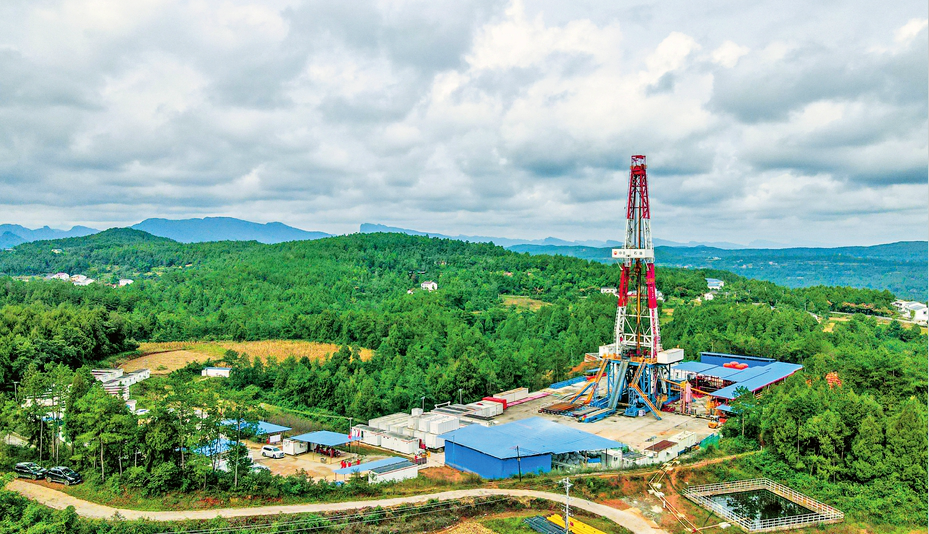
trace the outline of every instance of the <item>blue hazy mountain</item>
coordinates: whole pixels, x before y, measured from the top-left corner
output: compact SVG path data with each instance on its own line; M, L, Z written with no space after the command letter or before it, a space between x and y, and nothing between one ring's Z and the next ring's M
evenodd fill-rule
M690 247L656 246L656 261L658 265L691 268L707 268L725 270L750 278L765 280L790 287L807 287L817 285L831 285L890 290L899 297L922 300L927 299L927 270L929 266L929 241L907 241L871 246L824 248L803 247L770 249L726 249L702 246ZM601 247L517 245L506 248L513 251L534 254L566 255L606 263L616 262L611 256L611 249Z
M394 233L441 238L474 242L491 242L499 246L508 247L523 245L558 246L607 247L617 247L623 244L617 240L585 240L569 241L552 237L541 239L523 239L487 236L459 235L455 236L431 232L425 232L416 230L369 223L365 223L360 225L360 233L373 233L377 232ZM749 248L744 245L727 242L695 242L683 243L659 239L654 239L655 246L685 247L708 246L724 249L738 249ZM785 245L781 245L773 248L780 248Z
M0 249L12 248L27 241L21 237L8 231L1 233L0 236Z
M161 237L165 237L180 242L186 243L220 241L248 241L252 240L267 244L291 241L310 240L331 236L325 232L307 231L276 222L262 224L229 217L207 217L175 220L156 218L147 219L130 227Z
M75 237L81 237L97 233L99 230L83 226L74 226L69 230L64 230L54 229L46 226L36 229L31 229L15 224L0 224L0 248L8 248L24 242L27 242ZM18 237L21 241L17 243L15 237Z
M360 227L360 233L393 233L449 239L472 242L491 242L499 246L507 247L526 244L550 246L574 246L578 245L606 247L611 246L619 246L620 242L612 241L568 241L552 237L537 240L486 236L462 235L454 236L431 232L424 232L415 230L369 223L362 223Z

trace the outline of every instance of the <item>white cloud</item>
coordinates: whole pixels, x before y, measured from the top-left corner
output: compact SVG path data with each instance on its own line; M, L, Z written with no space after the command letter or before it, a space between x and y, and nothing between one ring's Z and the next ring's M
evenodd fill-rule
M629 154L648 154L656 225L668 240L804 240L812 230L838 244L926 238L927 83L924 11L899 2L884 7L878 19L865 1L828 5L757 3L713 12L682 0L637 6L475 2L439 4L310 0L226 0L222 2L156 0L61 2L0 2L0 134L0 210L9 221L33 225L132 224L145 217L227 215L336 232L354 231L360 222L377 222L451 233L584 239L619 237Z

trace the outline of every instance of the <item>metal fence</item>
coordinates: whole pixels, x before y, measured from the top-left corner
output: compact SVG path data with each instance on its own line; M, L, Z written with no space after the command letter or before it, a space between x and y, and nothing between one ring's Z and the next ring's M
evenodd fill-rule
M787 487L765 478L755 479L688 487L683 493L685 497L730 522L737 525L747 532L767 532L812 526L817 524L836 523L844 520L844 513L838 510ZM759 520L742 517L723 506L713 501L709 497L722 494L748 492L758 490L766 490L807 509L813 513L785 517Z

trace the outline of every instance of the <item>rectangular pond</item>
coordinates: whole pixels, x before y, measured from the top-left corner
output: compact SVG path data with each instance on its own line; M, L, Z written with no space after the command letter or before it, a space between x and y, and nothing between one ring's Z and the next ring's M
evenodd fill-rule
M757 490L734 493L728 493L710 496L709 500L736 515L754 521L783 518L811 514L815 512L776 494L766 489Z

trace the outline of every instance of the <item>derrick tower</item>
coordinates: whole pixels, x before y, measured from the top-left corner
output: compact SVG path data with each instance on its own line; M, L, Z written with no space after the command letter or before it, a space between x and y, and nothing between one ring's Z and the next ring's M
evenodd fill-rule
M669 387L670 369L668 358L659 355L662 351L658 316L654 253L650 224L646 156L634 155L631 159L625 223L625 240L622 248L612 250L612 257L622 261L616 316L614 344L608 354L601 357L601 364L595 376L582 391L571 400L599 410L583 414L579 420L592 421L613 414L621 403L625 404L625 416L637 416L649 411L660 420L660 408L672 398Z

